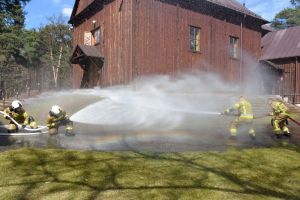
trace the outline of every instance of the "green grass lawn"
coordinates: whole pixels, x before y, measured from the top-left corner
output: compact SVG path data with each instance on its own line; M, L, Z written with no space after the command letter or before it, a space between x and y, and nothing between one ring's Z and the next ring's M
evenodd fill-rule
M86 200L99 199L167 199L240 199L284 199L295 200L300 199L300 147L275 147L273 148L249 149L233 149L222 153L218 152L163 153L133 152L100 152L45 149L31 149L27 148L7 151L0 153L0 199L31 199L67 200L80 199Z

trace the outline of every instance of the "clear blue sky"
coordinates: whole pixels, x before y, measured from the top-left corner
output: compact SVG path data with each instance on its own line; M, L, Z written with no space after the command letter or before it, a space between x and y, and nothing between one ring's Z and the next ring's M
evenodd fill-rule
M37 28L46 23L48 17L61 14L68 20L72 10L75 0L31 0L29 4L25 8L27 13L26 20L26 28L30 29L31 28ZM290 6L290 0L237 0L242 3L245 1L247 8L258 14L269 21L272 20L276 13L277 13L283 9Z

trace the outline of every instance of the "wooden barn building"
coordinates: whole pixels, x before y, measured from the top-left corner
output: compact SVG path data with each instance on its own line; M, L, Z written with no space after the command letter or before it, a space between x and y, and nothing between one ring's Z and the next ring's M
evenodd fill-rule
M272 65L274 66L273 70L270 70L268 74L272 73L271 76L273 90L277 94L288 97L291 103L300 104L300 26L297 26L282 30L274 31L269 33L262 38L262 55L261 60L263 63L267 63L267 65Z
M239 83L249 75L244 64L244 56L250 54L257 62L261 55L261 38L262 30L260 26L268 22L249 10L235 0L76 0L69 23L74 26L74 50L71 61L74 65L74 88L84 87L107 86L127 83L139 76L157 74L174 74L184 71L199 70L216 73L226 80Z

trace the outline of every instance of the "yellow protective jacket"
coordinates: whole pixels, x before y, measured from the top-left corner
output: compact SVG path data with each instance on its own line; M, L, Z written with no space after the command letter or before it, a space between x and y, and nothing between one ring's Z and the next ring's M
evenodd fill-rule
M65 111L61 111L59 115L57 116L51 116L49 115L47 119L47 125L46 123L47 127L51 128L56 127L58 127L59 126L61 122L68 119L68 117Z
M272 111L271 115L274 116L276 116L274 117L280 119L284 118L288 118L289 116L288 111L288 107L282 102L278 101L274 101L273 103L272 101L271 108L272 106Z
M235 104L233 108L229 108L225 111L229 113L231 109L232 110L233 109L238 111L238 115L240 119L253 119L253 115L252 106L250 102L246 100L243 100Z
M4 112L5 113L10 116L17 122L22 125L29 125L29 116L27 112L22 108L21 107L20 112L16 112L10 107L9 107L5 109Z

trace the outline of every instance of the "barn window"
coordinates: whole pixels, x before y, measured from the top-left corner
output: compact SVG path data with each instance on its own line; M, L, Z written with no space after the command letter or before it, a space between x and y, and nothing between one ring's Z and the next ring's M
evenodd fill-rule
M200 31L201 29L197 27L191 26L190 27L190 50L199 52L200 50Z
M236 37L230 36L230 41L229 52L229 56L232 58L237 59L238 57L238 38Z
M96 45L100 43L100 35L101 31L100 33L100 28L98 28L93 31L92 32L93 41L93 45Z
M92 43L92 36L91 32L84 32L84 45L86 45L90 46Z

